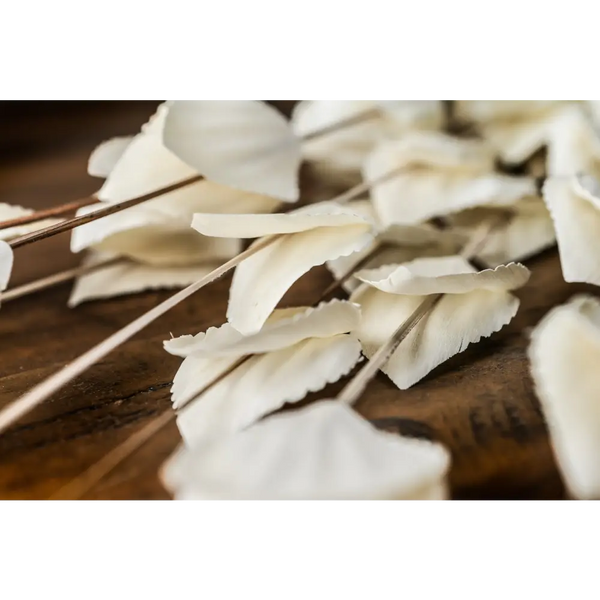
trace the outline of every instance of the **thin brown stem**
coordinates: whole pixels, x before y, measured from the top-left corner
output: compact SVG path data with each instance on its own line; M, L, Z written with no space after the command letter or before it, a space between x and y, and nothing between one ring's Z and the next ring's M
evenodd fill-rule
M342 402L352 405L359 399L369 383L376 375L378 371L390 358L402 342L421 321L427 315L432 311L439 301L443 298L444 294L440 293L427 296L407 319L403 322L389 339L379 348L368 362L340 393L337 398ZM488 240L490 235L497 227L506 222L504 218L488 220L479 225L463 249L461 255L468 261L480 252Z
M94 195L74 201L70 202L50 208L36 211L30 214L0 222L0 230L27 225L33 223L50 218L62 217L75 212L79 209L86 206L100 202Z
M386 343L381 346L367 363L359 372L344 388L336 398L340 401L352 405L358 400L370 382L375 376L380 368L386 363L401 343L419 323L434 307L442 298L444 294L434 294L426 297L424 301L418 306L410 317L402 323Z
M0 434L17 420L44 401L48 397L64 386L120 345L178 304L213 281L219 278L248 258L275 242L281 235L263 238L242 253L231 259L196 282L175 294L112 335L36 386L12 403L0 411Z
M99 482L175 419L179 413L168 408L128 438L121 444L104 456L75 478L70 481L51 496L48 500L73 500L82 498L88 492ZM179 412L183 410L198 398L221 381L250 358L250 356L241 357L187 400Z
M103 208L81 216L72 218L62 222L16 238L10 241L9 245L14 249L36 242L73 229L77 227L116 213L150 200L188 186L203 180L203 177L198 175L178 182L166 187L123 202L112 204Z
M19 238L13 248L66 231L85 223L120 211L143 202L171 192L201 180L203 176L198 176L189 180L181 181L141 197L113 205L113 210L103 213L99 211L95 213L93 219L77 222L73 219L61 224L65 227L58 230L46 228L36 233L48 232L45 236L27 238L25 235ZM60 205L47 209L40 210L25 216L0 222L0 230L32 223L49 218L67 215L85 206L98 203L99 199L94 196L85 198ZM372 108L330 124L300 137L304 141L310 141L367 121L376 117L380 114L378 109Z
M89 274L117 264L127 262L127 260L119 257L94 264L81 266L59 272L51 275L8 290L4 292L0 293L0 301L4 303L16 299L47 289L76 278L80 276Z
M169 408L119 445L77 477L69 482L48 499L80 499L101 480L121 464L153 437L176 418L176 416L186 409L203 395L255 355L246 355L241 357L207 384L184 401L177 412ZM339 279L327 288L314 305L315 306L324 300L329 293L342 286L344 279ZM362 261L355 266L354 270L359 269ZM371 256L382 248L376 248Z

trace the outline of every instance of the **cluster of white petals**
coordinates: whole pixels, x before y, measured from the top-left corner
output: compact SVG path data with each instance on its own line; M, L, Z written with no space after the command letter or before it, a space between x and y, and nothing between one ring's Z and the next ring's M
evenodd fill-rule
M440 298L385 361L376 364L400 390L417 384L448 359L506 326L518 312L519 300L512 292L526 284L531 273L522 263L557 243L565 281L600 284L600 103L596 101L300 101L289 120L268 104L256 101L166 101L136 136L114 138L98 146L89 159L88 174L105 179L94 204L78 210L81 216L194 178L193 182L148 201L75 228L70 242L73 253L86 252L84 264L99 267L78 277L68 304L153 289L181 287L195 282L241 252L247 239L256 252L240 257L230 289L226 324L164 342L166 352L184 359L172 384L173 407L184 443L162 468L162 480L177 499L447 499L450 452L439 444L379 431L341 400L327 398L291 411L279 412L348 375L364 356L370 360L432 295ZM533 373L559 465L574 498L600 497L600 414L597 401L599 385L594 365L600 360L600 303L590 297L579 297L549 314L534 332L530 352ZM364 194L351 202L332 200L286 210L300 199L299 169L303 159L313 163L321 176L365 181ZM350 299L317 303L311 307L277 308L287 292L305 273L324 264ZM0 231L0 292L8 285L14 255L5 240L48 224L40 223ZM0 204L0 221L27 214L29 210ZM483 243L468 255L464 252L484 224L491 224Z

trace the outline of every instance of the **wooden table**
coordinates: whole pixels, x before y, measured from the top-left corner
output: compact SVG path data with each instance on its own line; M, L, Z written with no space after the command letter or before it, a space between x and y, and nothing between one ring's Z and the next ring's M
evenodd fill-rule
M551 307L567 300L573 293L594 290L587 286L566 284L562 279L555 249L527 262L533 273L530 283L518 293L523 303L515 320L504 330L448 361L408 391L399 391L381 373L357 406L359 412L406 434L441 440L453 453L451 480L454 497L468 499L563 498L564 492L549 446L544 422L532 387L526 355L528 332ZM206 288L164 316L37 409L0 437L0 499L44 499L171 405L169 387L181 360L165 353L160 342L172 335L194 333L224 322L229 276ZM95 103L0 103L0 201L38 208L50 206L96 192L100 183L86 174L87 157L97 143L112 136L136 133L158 102ZM0 407L5 405L71 360L171 294L167 291L138 294L115 299L86 303L72 310L66 306L71 284L2 305L0 312ZM173 423L93 490L88 499L161 499L169 497L157 479L157 469L180 440ZM68 251L68 233L18 250L12 286L72 266L80 260ZM332 279L322 267L303 277L285 297L282 305L311 304ZM305 197L327 197L330 191L305 176ZM307 400L334 394L341 387L341 381Z

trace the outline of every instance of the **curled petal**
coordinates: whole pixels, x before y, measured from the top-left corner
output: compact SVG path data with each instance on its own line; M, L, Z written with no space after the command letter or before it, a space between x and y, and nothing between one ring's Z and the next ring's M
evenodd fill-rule
M566 484L571 494L578 499L600 499L600 400L598 394L598 366L600 362L600 304L597 299L590 296L577 296L568 303L552 310L541 322L533 332L529 352L532 373L536 389L548 427L554 453Z
M253 101L175 101L169 107L163 134L164 145L182 160L208 179L217 183L249 192L271 196L290 203L299 199L298 172L301 160L300 142L283 116L274 108L264 103Z
M419 440L405 438L377 430L348 407L335 401L322 401L295 412L273 416L233 436L176 453L162 470L162 479L178 498L215 499L264 499L293 500L324 499L331 500L354 499L439 499L447 497L446 476L450 461L449 454L442 446Z

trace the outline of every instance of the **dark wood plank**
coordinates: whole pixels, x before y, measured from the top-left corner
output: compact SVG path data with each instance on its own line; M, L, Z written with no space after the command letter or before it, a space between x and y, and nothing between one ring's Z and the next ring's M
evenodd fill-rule
M509 327L447 362L410 390L400 392L381 373L356 408L368 418L378 420L380 426L406 434L438 439L450 447L454 459L451 477L453 495L458 498L562 498L564 491L552 457L541 412L533 391L526 356L528 333L549 308L584 290L594 293L589 287L564 283L556 251L550 251L528 263L533 272L531 282L519 293L523 307ZM63 390L0 438L0 498L44 499L170 405L169 387L180 360L163 352L161 342L169 336L199 331L224 321L229 278L224 278L164 316ZM87 156L97 143L111 136L135 132L151 113L156 103L81 103L85 106L0 106L0 115L19 150L0 145L0 201L41 208L94 192L99 183L86 175ZM66 307L69 284L8 304L0 308L0 407L7 404L48 375L166 297L171 292L156 292L85 304L72 310ZM164 431L95 489L90 498L117 499L168 498L156 477L159 466L180 439L174 425ZM15 284L76 264L78 259L69 254L67 234L17 251ZM284 300L284 305L311 304L331 280L325 269L317 269L297 283ZM305 177L304 196L326 198L332 191L309 174ZM306 400L332 395L342 386L341 382Z

